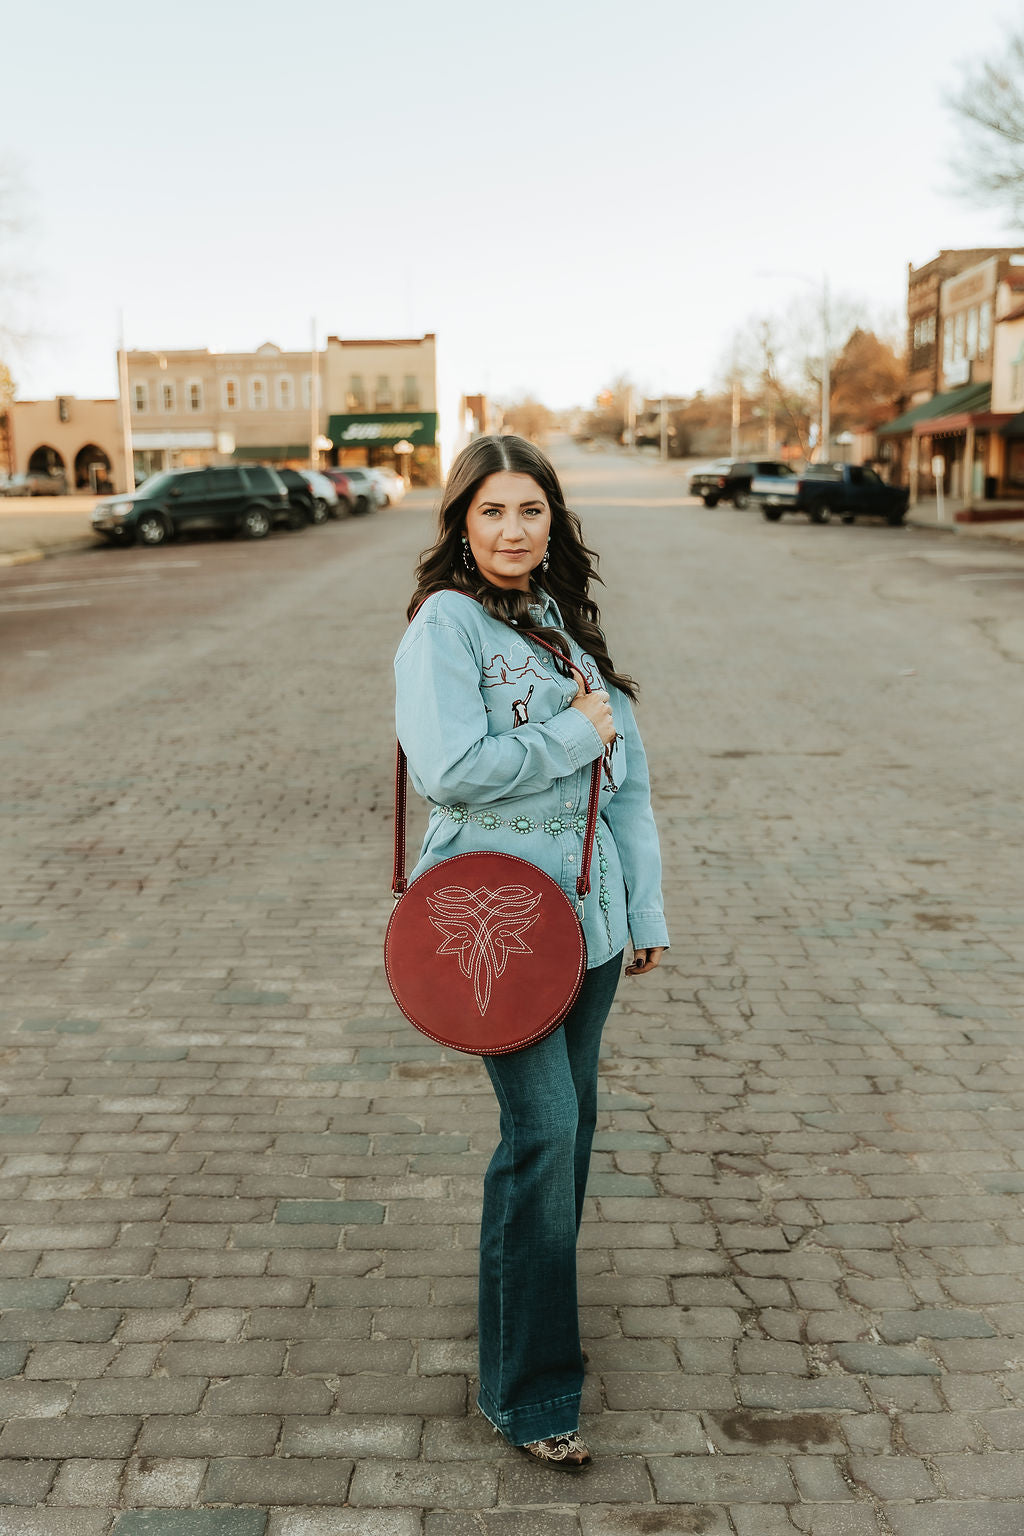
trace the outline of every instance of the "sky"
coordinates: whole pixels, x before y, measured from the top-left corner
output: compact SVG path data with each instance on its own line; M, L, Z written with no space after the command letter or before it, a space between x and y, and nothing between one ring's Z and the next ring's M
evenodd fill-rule
M995 55L1007 30L1024 22L1024 4L953 0L863 0L847 7L815 0L631 0L519 0L507 7L477 1L171 0L160 8L117 0L46 0L6 8L0 42L0 166L16 173L21 231L0 244L0 320L32 335L10 358L20 398L114 395L119 314L129 348L249 350L270 339L287 350L307 347L314 318L319 338L437 334L442 414L465 392L507 399L529 392L556 408L588 403L612 378L627 373L644 392L680 394L715 385L734 332L758 312L779 310L821 285L863 303L880 324L898 322L905 304L907 262L921 264L943 247L1013 244L1024 232L956 197L948 164L957 128L944 102L975 57ZM29 272L32 287L12 289L1 277L13 267Z

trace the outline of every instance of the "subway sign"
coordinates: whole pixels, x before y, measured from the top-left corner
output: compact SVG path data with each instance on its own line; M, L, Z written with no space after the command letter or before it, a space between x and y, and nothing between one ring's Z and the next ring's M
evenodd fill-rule
M329 417L327 433L335 448L367 446L390 446L403 439L417 446L434 446L437 436L437 412L420 412L403 416L382 414L333 415Z

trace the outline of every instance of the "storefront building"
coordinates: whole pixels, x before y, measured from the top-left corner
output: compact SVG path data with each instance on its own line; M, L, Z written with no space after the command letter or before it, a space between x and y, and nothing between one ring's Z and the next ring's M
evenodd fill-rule
M407 475L413 484L436 485L440 478L436 368L436 337L430 332L419 338L350 340L329 335L324 356L324 399L327 415L325 432L332 445L326 456L337 466L383 466Z
M936 495L939 482L946 497L965 504L1001 495L1005 459L1002 432L1010 416L993 397L994 358L999 319L1024 291L1024 251L999 250L986 252L944 252L925 268L911 271L908 291L909 409L878 430L881 452L889 466L889 478L909 483L911 504ZM964 257L981 258L964 265Z
M215 353L207 349L176 351L128 351L127 364L131 427L136 475L147 475L162 470L248 460L272 463L310 464L313 395L321 357L309 352L285 352L270 341L249 353Z
M331 336L320 352L285 352L269 341L251 353L139 350L127 352L129 404L136 473L248 460L299 467L317 463L392 466L421 484L436 484L439 470L435 338L432 334L414 339L349 340Z
M14 402L7 410L7 439L12 474L36 472L61 478L68 493L83 492L102 494L125 488L123 440L117 401L63 396L47 400Z

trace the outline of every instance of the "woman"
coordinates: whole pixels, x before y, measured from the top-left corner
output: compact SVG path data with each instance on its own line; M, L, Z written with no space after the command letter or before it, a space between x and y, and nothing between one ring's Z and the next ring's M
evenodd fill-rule
M596 569L551 464L536 447L519 437L483 437L474 441L455 459L443 493L438 541L422 557L409 613L411 622L396 655L397 725L416 790L433 804L417 873L451 855L490 848L517 854L547 872L574 901L593 761L605 759L590 897L583 905L588 971L576 1002L559 1030L520 1052L483 1058L500 1106L501 1140L485 1176L479 1276L480 1409L498 1430L536 1459L575 1470L592 1459L578 1432L583 1369L579 1333L575 1254L595 1124L600 1036L616 990L628 929L634 948L630 977L655 970L668 943L660 887L660 858L645 757L631 708L637 685L613 666L589 591ZM530 639L541 635L583 670L593 691L583 692L570 669Z

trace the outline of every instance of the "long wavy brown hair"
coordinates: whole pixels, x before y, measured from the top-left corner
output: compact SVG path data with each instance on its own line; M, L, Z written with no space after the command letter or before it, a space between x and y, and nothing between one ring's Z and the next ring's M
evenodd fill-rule
M542 488L551 511L548 570L543 573L543 589L557 602L566 632L594 659L603 679L635 701L639 687L630 676L616 671L600 626L600 611L590 595L590 583L602 581L597 571L598 557L584 542L579 517L567 507L558 476L547 457L533 444L519 436L478 437L457 455L446 480L438 515L438 538L421 556L417 571L417 585L408 608L409 619L431 593L452 588L471 594L492 617L514 626L525 637L536 636L570 655L566 636L553 626L539 625L529 609L536 600L534 593L495 587L477 569L467 570L461 553L467 511L483 479L504 470L529 475Z

